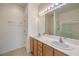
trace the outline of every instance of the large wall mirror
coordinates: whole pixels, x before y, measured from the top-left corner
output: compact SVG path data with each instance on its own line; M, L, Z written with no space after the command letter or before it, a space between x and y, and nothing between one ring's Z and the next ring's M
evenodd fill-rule
M70 9L71 8L67 9L65 8L64 7L63 12L56 12L56 16L55 14L56 18L56 35L62 36L67 38L78 39L79 39L79 5L77 4L73 4L75 3L71 4L69 4L73 7Z
M54 11L48 13L42 16L41 17L39 25L40 24L39 28L40 26L39 30L40 28L40 32L45 33L52 35L62 36L67 38L78 39L79 39L79 4L77 3L78 4L72 3L68 3L68 4Z

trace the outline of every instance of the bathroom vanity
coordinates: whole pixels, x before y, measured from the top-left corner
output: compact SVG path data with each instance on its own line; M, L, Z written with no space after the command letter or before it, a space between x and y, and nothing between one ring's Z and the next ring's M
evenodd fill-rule
M79 55L78 50L79 50L79 46L74 45L70 43L69 42L70 47L71 47L73 48L68 48L70 49L64 47L62 48L61 49L62 46L57 47L59 46L55 46L54 42L53 44L54 40L58 40L59 39L53 38L52 39L47 37L42 36L40 37L32 35L30 37L30 46L32 55L37 56L73 56L71 55L76 56L74 55L78 56ZM52 41L53 41L53 42L52 43Z
M40 19L38 23L38 33L44 34L44 33L49 35L53 35L52 36L48 36L50 37L43 35L39 36L35 35L31 35L30 38L30 43L31 41L30 47L31 45L30 49L31 47L31 53L36 56L79 56L79 4L66 4L57 8L52 9L51 11L49 10L47 10L51 12L47 12L47 13L40 16ZM65 37L64 42L65 43L62 43L62 39L61 41L59 37L61 36L61 37Z
M64 52L62 52L58 50L53 47L52 47L41 41L33 37L30 37L30 40L31 44L30 45L31 49L31 53L35 56L65 56Z

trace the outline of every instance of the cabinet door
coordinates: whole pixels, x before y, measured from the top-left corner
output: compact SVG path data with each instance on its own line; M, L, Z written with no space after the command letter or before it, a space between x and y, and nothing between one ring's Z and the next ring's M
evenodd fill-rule
M57 51L59 50L54 49L54 56L65 56L63 52Z
M43 56L46 56L46 46L48 45L44 44L43 45Z
M49 46L47 46L46 49L46 55L49 56L53 56L53 48L52 48Z
M34 48L33 52L36 57L37 55L37 44L38 42L35 38L33 42L34 42L34 47L33 50Z
M49 46L45 44L43 46L43 56L53 56L53 48L52 48Z
M30 36L30 47L32 55L34 52L33 53L34 47L33 37L32 39Z
M42 51L43 44L39 41L38 42L38 56L42 56L43 49Z

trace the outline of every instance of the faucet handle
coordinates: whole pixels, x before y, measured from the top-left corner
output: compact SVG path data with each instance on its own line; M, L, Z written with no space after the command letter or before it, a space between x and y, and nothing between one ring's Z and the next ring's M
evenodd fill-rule
M60 43L64 43L63 38L64 40L64 37L60 37L59 41Z

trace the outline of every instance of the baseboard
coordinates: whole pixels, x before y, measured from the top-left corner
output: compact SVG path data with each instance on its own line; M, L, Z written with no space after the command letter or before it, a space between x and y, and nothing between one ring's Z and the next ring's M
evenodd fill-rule
M25 47L24 46L20 46L22 47L19 47L12 49L1 52L0 51L0 55L3 54L7 53L14 50L21 48Z
M27 53L30 53L32 51L30 49L26 49Z

